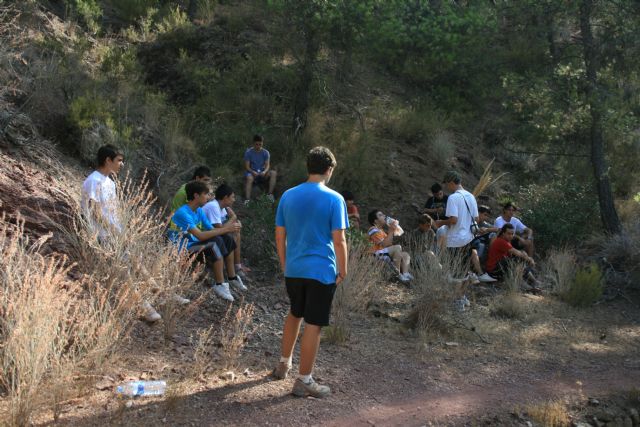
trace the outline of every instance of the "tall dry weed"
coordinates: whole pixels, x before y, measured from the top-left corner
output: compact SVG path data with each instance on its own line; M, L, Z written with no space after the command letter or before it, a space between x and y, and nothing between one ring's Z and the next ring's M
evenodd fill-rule
M522 299L521 290L525 286L524 277L525 265L521 262L514 260L509 260L509 266L503 280L505 291L494 299L491 304L491 314L497 317L509 319L523 319L527 313L526 302Z
M341 344L348 340L350 335L349 317L350 313L365 311L373 301L379 299L379 295L384 291L384 275L383 271L386 267L383 262L371 255L368 249L368 243L354 242L349 247L348 273L345 279L337 288L332 307L332 325L324 329L324 339L332 343Z
M456 312L454 302L466 292L467 282L460 278L461 272L467 269L462 266L461 259L452 257L447 251L443 251L436 257L423 257L417 258L413 268L415 295L415 299L407 317L407 324L422 334L448 334L455 323Z
M568 292L575 277L577 266L577 258L574 252L568 248L559 248L550 251L544 263L543 270L543 275L548 282L554 294L561 295Z
M220 324L219 333L221 364L221 369L234 369L238 367L238 363L241 352L244 347L246 342L255 331L253 324L254 305L250 304L240 303L239 307L234 310L233 306L230 306Z

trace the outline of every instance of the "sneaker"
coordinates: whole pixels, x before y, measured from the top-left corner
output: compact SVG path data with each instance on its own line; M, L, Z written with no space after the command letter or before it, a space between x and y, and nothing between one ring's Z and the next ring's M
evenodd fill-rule
M267 196L266 196L268 200L272 203L276 202L275 201L275 199L273 195L271 194L267 194Z
M328 396L330 393L330 388L327 386L318 384L312 379L310 383L306 384L302 380L298 378L295 382L292 390L292 394L299 397L303 397L310 396L318 398L322 398Z
M493 282L497 282L497 279L496 279L492 277L487 273L486 272L479 276L478 275L478 280L482 282L488 283Z
M150 323L153 323L161 319L161 315L153 308L149 302L145 301L142 305L142 309L144 313L143 316L144 320Z
M405 273L405 277L406 277L410 280L414 280L414 276L411 273L407 272Z
M407 278L407 273L399 273L399 279L402 283L406 283L410 281L411 280L408 276Z
M245 206L249 206L250 202L250 199L246 199L246 201L245 199L243 203L244 205Z
M176 294L175 293L172 297L172 300L179 305L186 305L190 303L192 301L188 300L190 299L184 298Z
M480 281L478 277L475 273L471 272L467 275L466 279L470 281L468 282L472 285L476 285L480 283Z
M466 311L467 305L466 307L465 300L462 298L454 301L454 306L458 312L462 312Z
M248 288L244 284L241 277L237 274L235 279L229 281L229 284L234 286L234 287L240 291L247 291Z
M223 299L233 303L234 299L234 298L230 291L229 287L229 283L224 282L223 284L217 285L214 284L212 287L214 293Z
M463 297L461 299L462 303L463 303L465 308L468 308L472 305L466 296L467 295L463 295Z
M273 370L271 374L272 376L273 377L279 380L282 380L287 378L288 373L291 368L291 366L284 362L279 362L278 364Z

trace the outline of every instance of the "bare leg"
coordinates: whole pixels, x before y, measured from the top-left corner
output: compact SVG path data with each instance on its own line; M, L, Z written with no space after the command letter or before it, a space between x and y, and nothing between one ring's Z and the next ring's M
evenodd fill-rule
M312 373L313 368L319 347L320 341L321 327L316 325L305 324L304 332L301 340L300 349L300 360L299 373L302 375L308 375Z
M219 259L213 262L209 262L209 268L213 271L214 275L214 279L216 283L220 283L224 282L224 278L223 263L222 259Z
M237 265L241 264L241 234L240 232L236 232L235 234L234 232L234 237L236 245L236 247L234 251L234 260Z
M269 177L268 194L273 194L275 187L277 175L277 171L272 170L270 171L269 172Z
M302 324L302 318L298 318L289 313L285 321L281 343L281 356L287 358L291 357L299 333L301 322Z
M227 271L227 273L228 277L235 277L236 275L234 261L234 253L230 254L226 257L224 259Z
M401 247L398 245L388 246L388 253L391 257L393 261L395 266L398 270L402 272L401 269L402 260L401 251Z
M402 273L407 273L409 269L410 261L410 255L406 252L401 252L402 267L401 270Z
M472 249L471 258L472 266L474 271L479 275L483 274L483 272L478 254L478 253L476 249Z
M254 179L253 175L249 175L245 177L245 198L246 200L250 200L252 187Z

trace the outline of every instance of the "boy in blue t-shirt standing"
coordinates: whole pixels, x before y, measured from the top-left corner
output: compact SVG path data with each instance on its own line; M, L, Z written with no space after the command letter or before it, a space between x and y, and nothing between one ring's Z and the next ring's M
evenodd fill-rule
M236 275L234 267L233 247L227 247L220 237L222 235L239 231L242 226L236 221L230 221L219 228L214 228L206 216L202 209L209 199L210 189L206 183L199 181L193 181L186 184L185 188L187 203L178 208L172 217L168 233L169 239L181 247L185 246L190 253L197 254L197 258L205 262L214 273L213 291L222 298L232 302L234 299L229 288L230 283L240 290L246 290L241 278ZM226 265L229 283L224 282L223 261Z
M306 325L301 339L299 375L294 384L292 393L297 396L326 397L330 392L329 386L317 384L311 376L320 341L321 328L328 325L332 300L337 286L343 281L347 273L347 247L345 234L348 224L346 204L342 196L326 186L336 166L336 160L330 150L324 147L314 147L307 156L308 181L286 191L280 201L276 216L276 244L280 263L285 275L285 283L290 302L290 311L285 321L282 340L280 361L272 373L275 378L285 379L291 367L292 355L303 318Z

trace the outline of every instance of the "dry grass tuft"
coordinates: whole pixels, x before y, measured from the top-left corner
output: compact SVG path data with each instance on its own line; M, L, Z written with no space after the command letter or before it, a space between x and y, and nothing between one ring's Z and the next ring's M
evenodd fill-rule
M255 332L255 327L252 326L253 322L254 304L246 304L241 302L234 313L233 306L230 306L220 324L219 333L221 364L221 368L225 370L234 369L238 367L238 362L240 354L250 336Z
M550 251L544 264L544 277L549 282L553 292L557 295L565 294L570 288L575 276L577 259L573 251L567 248L563 248Z
M570 418L565 404L560 401L549 401L544 403L527 405L525 411L528 415L536 424L547 427L565 427L570 425Z
M453 327L456 323L455 319L456 315L454 302L465 293L467 283L459 278L463 273L459 273L465 270L460 264L460 260L450 257L447 251L443 251L437 258L425 257L416 258L416 262L412 273L415 277L414 286L416 290L416 298L407 318L407 324L422 334L450 334Z
M212 365L212 356L214 352L216 325L213 325L208 328L199 330L193 338L194 348L193 362L191 365L191 374L194 379L198 380L203 378Z
M477 184L473 189L472 193L476 198L483 193L488 187L492 185L504 176L507 173L503 173L496 177L492 177L492 167L495 159L492 159L487 165L484 170Z
M523 275L525 267L522 262L511 260L508 270L504 278L505 292L495 298L491 305L491 313L493 316L507 319L525 319L527 312L526 302L521 296L520 291L524 283Z
M383 271L386 267L382 262L370 254L367 242L354 242L350 245L349 254L348 274L346 278L337 288L332 307L332 325L323 329L323 339L330 343L339 344L345 343L350 338L349 313L364 312L374 300L376 300L383 290Z

